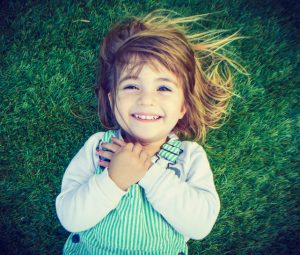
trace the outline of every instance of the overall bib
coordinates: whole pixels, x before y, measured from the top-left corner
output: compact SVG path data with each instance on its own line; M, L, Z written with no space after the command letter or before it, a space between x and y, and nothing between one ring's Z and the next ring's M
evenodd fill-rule
M184 236L175 230L163 217L159 212L154 209L147 199L143 188L137 184L133 184L122 198L117 207L113 210L95 226L87 230L70 235L64 247L64 254L73 254L83 255L88 254L127 255L169 255L188 254L188 247L184 240ZM180 147L181 143L177 136L171 133L169 136L169 141L162 146L157 156L165 158L173 165L176 161L178 156L181 152ZM105 132L97 148L101 148L101 143L111 143L111 137L118 137L118 130L110 130ZM105 169L99 165L95 174L99 174Z

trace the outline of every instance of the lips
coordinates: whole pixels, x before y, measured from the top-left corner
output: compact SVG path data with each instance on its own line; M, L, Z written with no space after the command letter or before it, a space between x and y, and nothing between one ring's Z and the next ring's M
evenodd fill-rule
M137 112L130 115L132 115L148 116L163 117L161 115L154 113L149 113L141 112Z
M136 112L130 115L136 114L137 115L154 116L161 116L161 115L154 113L139 112Z
M162 118L162 116L152 113L139 113L141 112L137 113L131 114L132 117L137 120L142 121L156 121Z

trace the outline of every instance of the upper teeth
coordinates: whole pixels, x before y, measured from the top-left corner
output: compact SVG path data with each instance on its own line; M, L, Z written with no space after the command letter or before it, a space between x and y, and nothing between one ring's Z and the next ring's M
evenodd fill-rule
M137 118L144 119L149 119L149 120L153 119L157 119L160 117L158 116L148 116L135 114L133 115Z

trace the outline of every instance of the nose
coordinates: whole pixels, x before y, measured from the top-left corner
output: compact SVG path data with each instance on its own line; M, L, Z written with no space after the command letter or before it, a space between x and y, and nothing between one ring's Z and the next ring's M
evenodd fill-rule
M155 94L150 91L145 91L141 92L141 93L139 97L139 104L144 105L154 105L154 104L156 100Z

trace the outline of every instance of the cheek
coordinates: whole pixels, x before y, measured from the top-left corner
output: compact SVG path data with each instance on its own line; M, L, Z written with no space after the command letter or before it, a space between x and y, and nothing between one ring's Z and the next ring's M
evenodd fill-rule
M124 105L128 104L128 101L130 101L128 96L123 94L119 95L116 99L116 103L119 105Z
M115 115L120 115L124 116L127 115L130 110L132 104L132 100L127 99L123 98L121 98L116 101L115 110Z

